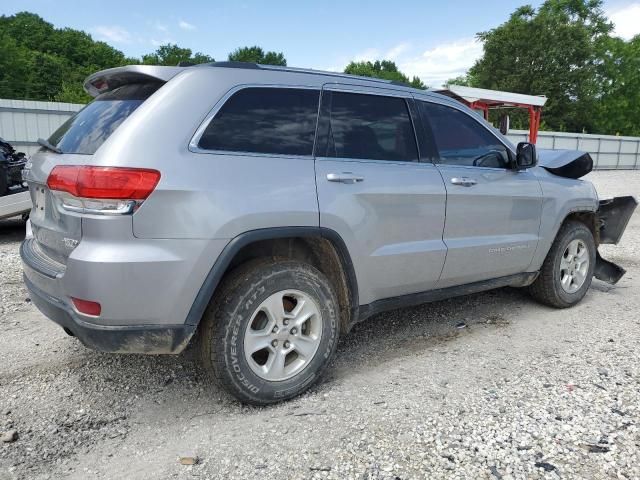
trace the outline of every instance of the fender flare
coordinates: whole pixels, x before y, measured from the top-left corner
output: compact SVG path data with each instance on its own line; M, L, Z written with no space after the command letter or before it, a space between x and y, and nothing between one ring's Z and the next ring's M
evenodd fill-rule
M317 237L329 240L336 249L340 261L345 269L345 274L350 294L351 310L351 319L358 318L359 303L357 279L351 257L344 241L338 233L331 229L320 227L274 227L272 228L259 229L245 232L233 238L225 247L211 268L197 294L186 318L185 325L198 325L223 276L226 272L234 257L241 249L250 244L258 241L300 237Z

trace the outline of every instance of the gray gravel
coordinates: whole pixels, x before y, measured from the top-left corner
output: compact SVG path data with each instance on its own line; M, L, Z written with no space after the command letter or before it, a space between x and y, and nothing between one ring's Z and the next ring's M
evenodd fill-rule
M569 310L555 310L536 304L517 289L504 289L380 315L356 327L343 341L326 379L305 395L287 403L267 408L244 407L202 380L189 351L179 357L109 356L88 350L46 319L30 304L21 280L18 250L24 224L14 220L0 222L0 326L3 332L0 353L0 435L15 429L18 439L0 443L0 479L27 478L286 478L379 479L440 478L508 479L515 478L640 478L640 214L635 214L620 246L604 248L604 254L628 268L628 275L615 287L596 281L583 303ZM604 172L589 175L603 196L630 193L640 197L640 172Z

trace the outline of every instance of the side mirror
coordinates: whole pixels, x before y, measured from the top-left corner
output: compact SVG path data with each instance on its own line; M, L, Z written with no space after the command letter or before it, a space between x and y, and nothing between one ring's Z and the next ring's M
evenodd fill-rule
M505 114L500 117L499 126L499 130L503 135L507 135L509 131L510 125L510 120L509 115Z
M517 149L515 165L515 170L521 170L534 167L537 163L537 159L536 148L534 144L527 142L522 142L517 145Z

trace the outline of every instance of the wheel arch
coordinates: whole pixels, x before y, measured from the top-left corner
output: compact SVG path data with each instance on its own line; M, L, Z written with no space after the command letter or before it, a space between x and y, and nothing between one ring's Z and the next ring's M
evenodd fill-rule
M544 217L541 226L541 237L535 252L534 257L529 267L528 271L538 271L541 267L551 248L553 243L561 229L568 221L577 221L584 224L592 233L595 239L596 247L599 245L599 230L596 210L591 207L583 206L585 207L576 207L565 211L564 215L559 215L560 219L553 223L549 222L544 227Z
M185 323L189 325L198 325L208 305L225 275L239 265L250 259L269 256L293 258L306 261L317 268L328 277L335 289L340 304L341 332L347 332L358 319L359 302L357 281L353 264L348 250L344 241L338 233L330 229L319 227L275 227L249 231L241 234L232 239L223 250L208 273L188 313Z
M585 225L592 233L595 241L596 247L599 245L599 232L597 216L597 212L590 210L579 210L568 213L563 220L558 226L555 233L554 238L555 239L563 225L564 225L570 221L576 221Z

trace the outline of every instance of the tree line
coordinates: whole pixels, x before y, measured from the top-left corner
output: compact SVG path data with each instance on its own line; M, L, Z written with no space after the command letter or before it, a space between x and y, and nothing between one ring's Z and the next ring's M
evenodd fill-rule
M452 79L448 83L528 94L545 95L548 100L543 112L542 128L548 130L640 136L640 35L626 41L613 35L613 26L602 10L602 0L547 0L539 7L524 6L515 10L506 22L489 31L477 33L477 40L483 44L483 54L464 76ZM36 14L24 12L11 16L0 16L0 97L85 103L90 99L82 89L82 82L87 75L101 69L130 64L169 65L212 62L214 57L172 44L162 45L155 51L138 58L131 58L104 42L93 40L88 33L68 28L57 29ZM411 85L416 88L428 88L419 77L406 76L393 61L382 60L351 62L345 69L345 73L386 79ZM282 52L265 51L259 46L237 48L225 60L278 65L287 65L286 59ZM526 113L514 111L511 124L515 127L524 127L527 123Z
M101 41L96 41L85 32L69 28L57 28L34 13L22 12L11 16L0 16L0 98L86 103L91 99L84 91L82 85L85 78L90 74L103 69L132 64L161 65L175 66L180 63L196 64L216 61L212 56L173 44L162 45L154 51L139 58L127 57L120 51ZM286 59L282 53L264 50L259 46L239 48L229 54L227 60L277 65L286 65Z
M505 23L491 30L479 33L476 38L483 43L484 53L464 77L460 77L450 82L469 86L522 93L544 95L548 97L542 116L542 128L548 130L607 134L640 135L640 34L627 41L613 35L613 25L602 11L602 0L547 0L537 9L527 5L516 9ZM524 124L522 117L516 116L516 126Z

